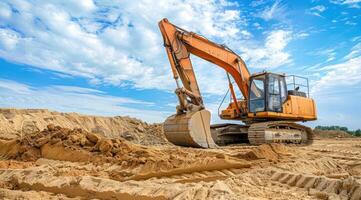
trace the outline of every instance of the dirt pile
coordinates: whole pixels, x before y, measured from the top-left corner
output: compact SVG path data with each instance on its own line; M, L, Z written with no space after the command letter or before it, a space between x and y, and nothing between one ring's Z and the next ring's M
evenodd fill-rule
M313 132L315 136L315 138L350 138L355 137L350 134L344 131L338 130L326 130L314 129Z
M22 138L18 138L13 140L3 141L0 148L0 152L8 158L25 161L34 161L43 156L50 157L57 157L58 160L64 160L87 161L90 155L94 156L111 157L116 159L121 156L122 160L134 158L134 157L139 158L138 161L143 157L147 157L152 152L144 150L148 148L133 144L121 138L111 139L106 138L94 133L88 132L82 129L72 129L64 128L50 124L45 130L29 134ZM76 157L68 156L66 152L70 152L73 151L77 153ZM57 155L53 154L58 151Z
M285 146L281 144L274 143L272 144L264 144L259 146L244 154L241 154L240 157L245 158L243 159L250 160L265 159L271 161L278 161L281 157L286 155L290 155L290 150Z
M44 109L0 109L0 139L13 139L18 137L22 137L28 134L45 129L47 125L52 124L65 128L73 129L78 128L83 129L89 132L93 132L108 138L123 138L129 141L140 144L149 145L166 144L167 142L163 133L161 124L150 124L134 118L128 117L106 117L82 115L75 113L65 113L55 112Z
M81 129L68 129L50 124L45 130L29 134L24 137L11 140L0 140L0 156L8 159L12 159L22 161L35 161L40 158L76 162L88 162L98 164L110 163L119 165L122 169L129 168L131 172L126 173L114 171L113 178L120 180L129 178L135 180L179 174L187 172L233 168L243 168L251 166L245 160L227 156L219 153L209 152L198 150L183 149L179 147L161 148L140 145L132 143L120 138L114 139L109 139Z

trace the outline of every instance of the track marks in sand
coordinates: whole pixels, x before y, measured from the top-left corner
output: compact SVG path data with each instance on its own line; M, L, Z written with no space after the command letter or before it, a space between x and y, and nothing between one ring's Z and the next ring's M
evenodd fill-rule
M182 183L199 182L204 181L202 182L207 182L219 180L224 180L231 177L234 177L243 172L245 170L236 168L232 168L230 169L217 170L207 171L195 172L193 173L180 175L168 177L169 178L175 180L176 183Z
M307 173L311 174L320 175L331 176L337 174L347 174L347 171L346 171L344 166L343 166L338 162L330 158L326 157L325 158L311 159L306 159L304 158L292 161L293 162L285 162L275 165L275 168L279 169L283 171L297 172L300 173Z
M203 182L199 183L186 183L184 184L171 182L164 180L130 181L121 182L113 180L102 178L87 176L70 177L66 176L57 177L39 170L31 170L2 170L0 173L0 179L7 181L13 185L16 190L29 190L33 191L64 195L71 198L78 197L85 199L93 198L102 199L187 199L239 199L240 197L231 190L228 185L224 184L222 181L218 181L207 183Z
M228 160L215 160L210 162L207 165L201 164L197 166L191 166L182 168L170 169L166 171L152 171L145 173L139 173L133 176L129 177L128 181L129 180L143 180L155 177L158 178L167 177L171 177L175 175L180 175L185 177L190 176L188 177L192 177L192 174L202 173L204 175L208 172L212 172L216 174L220 174L217 176L229 176L234 174L228 169L235 169L250 168L251 164L246 161L237 162L233 162Z
M337 196L341 199L346 199L357 200L361 199L361 184L354 179L355 178L350 177L346 179L336 179L328 178L323 176L319 176L303 174L287 172L274 172L272 176L271 175L271 180L294 187L303 188L308 190L310 195L314 195L318 197L324 197L328 198L331 196Z
M64 195L60 194L56 194L40 191L42 192L34 191L30 191L12 190L8 189L0 188L0 199L6 199L11 200L9 199L26 200L42 199L53 200L60 200L58 199L65 200L79 200L82 199L78 197L72 198L70 198Z
M270 180L273 171L269 168L271 167L267 167L263 169L254 169L246 171L237 175L238 176L231 177L225 180L224 179L224 183L228 185L235 193L244 195L243 199L258 199L256 200L262 199L266 200L267 199L293 199L298 200L311 199L307 192L301 189L297 188L288 188L283 185Z
M313 148L312 150L316 152L329 153L335 153L339 155L342 154L340 155L344 155L351 156L349 155L355 156L357 156L361 155L361 151L347 150L334 149L322 148L323 149L317 148Z
M165 196L155 194L153 195L148 194L144 196L144 192L130 191L128 186L127 188L125 184L113 180L93 177L88 176L70 177L65 176L63 177L59 177L46 174L36 170L28 171L30 170L17 170L19 171L3 170L0 175L1 179L6 180L13 184L18 190L29 189L33 191L44 192L48 192L56 194L62 194L68 197L96 198L99 199L166 199Z

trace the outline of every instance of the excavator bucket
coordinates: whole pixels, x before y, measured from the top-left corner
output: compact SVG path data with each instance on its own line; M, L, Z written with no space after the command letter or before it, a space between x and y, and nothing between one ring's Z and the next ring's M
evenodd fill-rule
M176 145L184 146L189 147L213 148L217 147L212 138L210 128L210 112L207 110L202 110L200 111L190 112L183 114L176 114L168 117L164 123L164 132L166 137L168 141Z

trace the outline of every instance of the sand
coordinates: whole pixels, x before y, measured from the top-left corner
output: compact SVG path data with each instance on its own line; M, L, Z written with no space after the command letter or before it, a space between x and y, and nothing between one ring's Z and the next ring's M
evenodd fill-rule
M64 126L57 124L50 123L20 136L15 130L14 126L9 124L1 130L8 130L0 141L0 199L190 199L354 199L361 199L361 140L356 138L330 139L315 140L311 146L305 146L274 144L266 144L259 146L235 145L213 149L201 149L178 147L165 142L157 142L153 144L146 141L141 142L128 140L123 137L113 137L111 133L100 134L87 128ZM142 138L150 138L155 141L162 141L161 131ZM25 110L14 110L13 120L27 115ZM37 117L43 120L37 110ZM16 135L10 137L11 132ZM144 127L153 127L148 124Z
M70 129L79 128L110 138L123 138L134 143L149 145L166 144L167 142L163 133L161 124L149 124L140 120L127 116L107 117L83 115L76 113L64 113L52 111L45 109L0 109L0 139L11 139L24 136L30 133L43 130L50 124Z

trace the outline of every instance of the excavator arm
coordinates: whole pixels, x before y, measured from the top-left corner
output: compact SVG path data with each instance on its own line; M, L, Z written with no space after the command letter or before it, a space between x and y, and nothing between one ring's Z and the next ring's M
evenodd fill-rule
M230 89L235 106L236 104L238 114L247 113L246 109L241 110L238 106L237 99L229 76L232 76L234 80L246 100L249 95L248 91L250 74L243 60L231 50L225 46L214 43L199 35L180 28L170 23L166 18L159 22L159 27L163 37L164 43L174 78L177 84L177 88L175 92L179 100L179 106L177 106L177 113L167 118L164 124L164 131L167 138L170 142L178 145L198 147L203 147L207 148L216 146L213 141L210 131L210 112L205 109L203 101L190 58L190 53L210 62L224 69L227 73ZM179 83L179 78L182 84Z
M174 77L177 83L177 88L176 93L180 102L180 108L178 108L178 112L185 112L188 108L199 110L204 108L203 101L190 58L190 53L210 62L224 69L228 74L232 76L234 80L245 99L248 99L248 87L250 74L243 60L238 55L228 48L210 41L207 39L195 33L189 32L170 23L167 19L164 19L159 22L159 26L162 34L166 50L171 66ZM233 99L236 103L236 97L231 83L230 87ZM179 84L179 77L183 85L183 89ZM188 102L184 99L187 97L191 100Z

